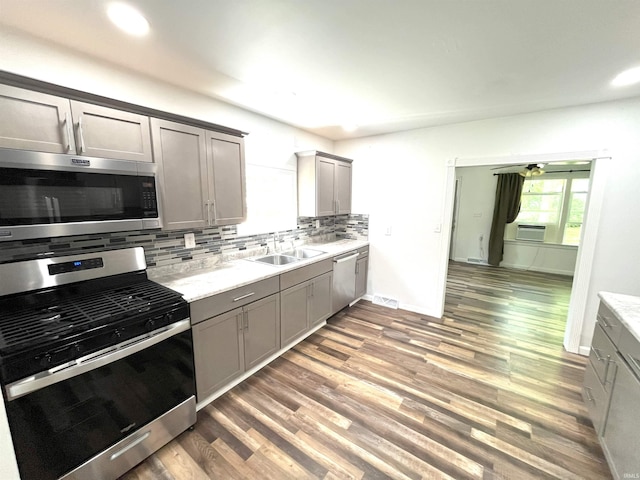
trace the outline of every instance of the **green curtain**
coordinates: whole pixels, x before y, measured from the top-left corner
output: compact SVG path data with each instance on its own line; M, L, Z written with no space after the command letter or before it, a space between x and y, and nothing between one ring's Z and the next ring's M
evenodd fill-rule
M524 181L524 177L516 173L510 173L508 174L499 174L496 191L496 197L489 241L488 254L488 263L494 266L498 266L503 259L504 237L504 231L507 223L512 223L516 218L520 210L521 202L521 197Z

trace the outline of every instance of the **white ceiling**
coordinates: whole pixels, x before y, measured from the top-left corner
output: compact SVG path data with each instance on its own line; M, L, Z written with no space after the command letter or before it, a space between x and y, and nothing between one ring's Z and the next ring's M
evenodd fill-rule
M610 87L609 82L620 71L640 64L640 0L185 0L128 0L147 17L152 33L144 38L129 37L110 23L105 14L107 0L0 0L0 28L21 31L121 66L241 106L332 139L348 138L636 96L640 95L640 85L621 88ZM359 126L355 132L345 132L341 126L352 122Z

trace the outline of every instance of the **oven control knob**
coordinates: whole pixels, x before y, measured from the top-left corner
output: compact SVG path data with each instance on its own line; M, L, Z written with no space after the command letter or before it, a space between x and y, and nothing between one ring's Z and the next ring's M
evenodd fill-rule
M156 327L156 323L154 319L150 319L145 323L145 327L147 331L151 331L155 329Z
M74 344L71 348L71 358L77 358L84 350L84 346L80 344Z
M164 317L164 321L168 324L169 324L173 323L174 319L174 317L173 312L167 312Z
M51 363L52 359L50 354L46 353L40 360L40 362L39 362L42 367L49 367Z
M111 336L113 340L117 340L121 338L122 334L122 332L120 329L116 329L112 334Z

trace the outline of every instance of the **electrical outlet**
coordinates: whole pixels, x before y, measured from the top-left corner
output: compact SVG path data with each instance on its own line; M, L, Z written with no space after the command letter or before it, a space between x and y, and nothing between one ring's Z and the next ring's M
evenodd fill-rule
M315 228L318 229L320 228L320 221L321 220L317 219L315 221Z
M385 230L385 235L387 236L391 236L392 232L392 228L391 226L387 226Z
M185 248L189 248L190 249L195 248L196 244L195 243L195 237L194 233L185 233L184 236Z
M485 235L481 234L479 236L479 241L482 242L483 242L484 238L484 236Z

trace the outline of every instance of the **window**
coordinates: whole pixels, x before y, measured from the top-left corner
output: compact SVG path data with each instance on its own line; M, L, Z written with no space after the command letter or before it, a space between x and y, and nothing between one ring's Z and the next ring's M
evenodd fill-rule
M587 201L589 179L573 179L571 182L570 192L568 196L568 207L562 244L578 245L580 238L582 225Z
M521 200L521 210L513 225L513 231L518 224L546 225L545 242L572 245L578 245L580 238L583 220L588 193L589 178L577 178L575 175L563 178L554 177L538 178L525 180ZM577 175L586 176L588 172Z

